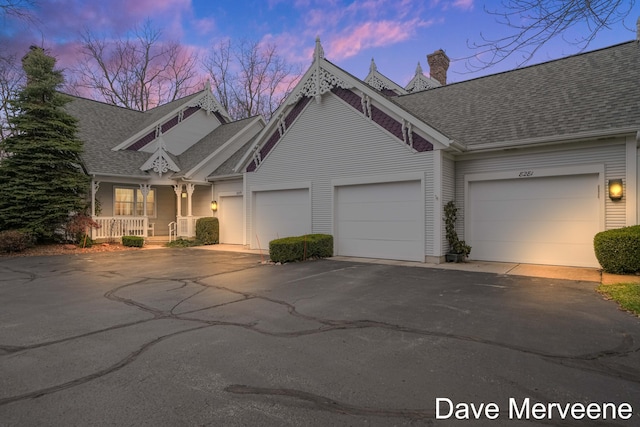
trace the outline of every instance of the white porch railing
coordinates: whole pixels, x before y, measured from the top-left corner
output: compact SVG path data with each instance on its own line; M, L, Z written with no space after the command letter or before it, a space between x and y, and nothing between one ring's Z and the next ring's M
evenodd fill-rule
M186 217L177 217L177 235L181 237L195 237L196 233L195 232L197 219L204 218L204 216L190 216Z
M99 224L101 228L92 229L92 239L98 239L119 238L128 235L133 236L148 237L149 229L149 224L148 217L93 217L93 220Z

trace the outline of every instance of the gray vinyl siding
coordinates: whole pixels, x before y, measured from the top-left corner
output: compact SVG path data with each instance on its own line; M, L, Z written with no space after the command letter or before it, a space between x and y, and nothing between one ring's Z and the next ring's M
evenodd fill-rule
M605 184L611 178L625 178L625 145L623 139L610 139L593 143L574 144L565 148L534 149L524 150L516 154L502 154L492 153L485 155L481 155L477 158L460 160L456 162L455 179L456 204L459 208L457 230L460 237L464 239L464 178L466 174L506 171L526 170L534 168L547 168L574 165L582 165L605 164ZM625 227L625 199L614 203L607 196L606 189L601 189L605 202L605 229Z
M442 195L442 209L444 209L444 205L450 201L455 200L456 194L456 188L455 181L456 164L453 159L445 155L443 159ZM442 220L442 237L441 248L443 253L445 253L450 249L446 239L445 224ZM444 212L443 210L439 213L444 217Z
M312 232L333 234L333 198L331 181L335 179L387 175L415 172L425 177L425 193L426 212L433 211L433 152L414 153L400 141L332 94L323 95L320 104L311 101L254 173L246 173L247 235L251 235L252 213L250 192L253 186L310 182L312 198ZM433 220L425 214L425 251L428 255L433 245Z

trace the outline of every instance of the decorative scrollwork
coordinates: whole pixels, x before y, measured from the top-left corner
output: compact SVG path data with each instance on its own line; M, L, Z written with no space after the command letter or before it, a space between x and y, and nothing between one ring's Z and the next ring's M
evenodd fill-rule
M303 97L316 97L316 99L336 87L347 89L350 87L342 80L321 67L317 67L300 88L300 89L292 99L290 103L293 104Z

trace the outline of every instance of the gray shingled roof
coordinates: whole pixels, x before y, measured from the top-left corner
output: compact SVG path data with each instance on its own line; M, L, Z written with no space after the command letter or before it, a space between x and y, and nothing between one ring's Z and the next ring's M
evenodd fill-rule
M114 147L131 135L145 117L145 113L111 105L87 99L72 96L72 101L66 105L67 111L79 120L78 136L84 143L84 152L82 156L86 168L89 174L113 174L143 177L149 175L139 169L149 156L149 153L133 151L111 151Z
M219 148L247 126L251 121L255 120L255 117L248 118L225 124L218 127L184 152L178 156L181 168L181 172L176 176L182 176L183 173L191 169L209 155Z
M213 172L207 177L207 180L212 180L218 177L228 176L236 174L241 175L242 170L240 173L234 171L233 169L247 151L252 147L255 142L258 135L256 135L249 141L239 149Z
M79 123L78 137L84 142L84 152L82 156L88 174L117 175L143 177L150 175L139 168L147 161L151 154L147 152L124 150L113 151L112 149L137 132L150 124L154 123L170 112L194 98L203 92L200 92L145 112L141 112L79 97L71 97L72 101L66 107L68 112L78 119ZM221 125L192 146L179 156L167 153L181 170L177 177L189 170L247 126L254 117Z
M130 136L154 124L164 116L202 94L204 90L198 92L162 105L146 111L145 113L145 120L141 122L137 128L132 132Z
M640 47L637 40L603 49L511 71L453 84L413 94L392 98L395 102L453 140L471 147L476 144L520 141L532 138L570 135L578 133L633 127L640 128Z

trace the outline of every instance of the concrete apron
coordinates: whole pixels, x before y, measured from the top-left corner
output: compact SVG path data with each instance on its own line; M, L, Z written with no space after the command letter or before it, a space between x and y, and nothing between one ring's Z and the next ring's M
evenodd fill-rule
M509 275L547 278L601 283L605 284L626 283L640 283L640 275L620 275L605 273L596 268L575 267L495 262L469 261L462 263L445 263L439 264L380 259L336 256L329 259L340 261L345 261L416 267L491 273ZM268 249L258 250L247 249L244 245L222 244L199 246L194 248L205 250L248 253L262 255L266 261L269 257Z

